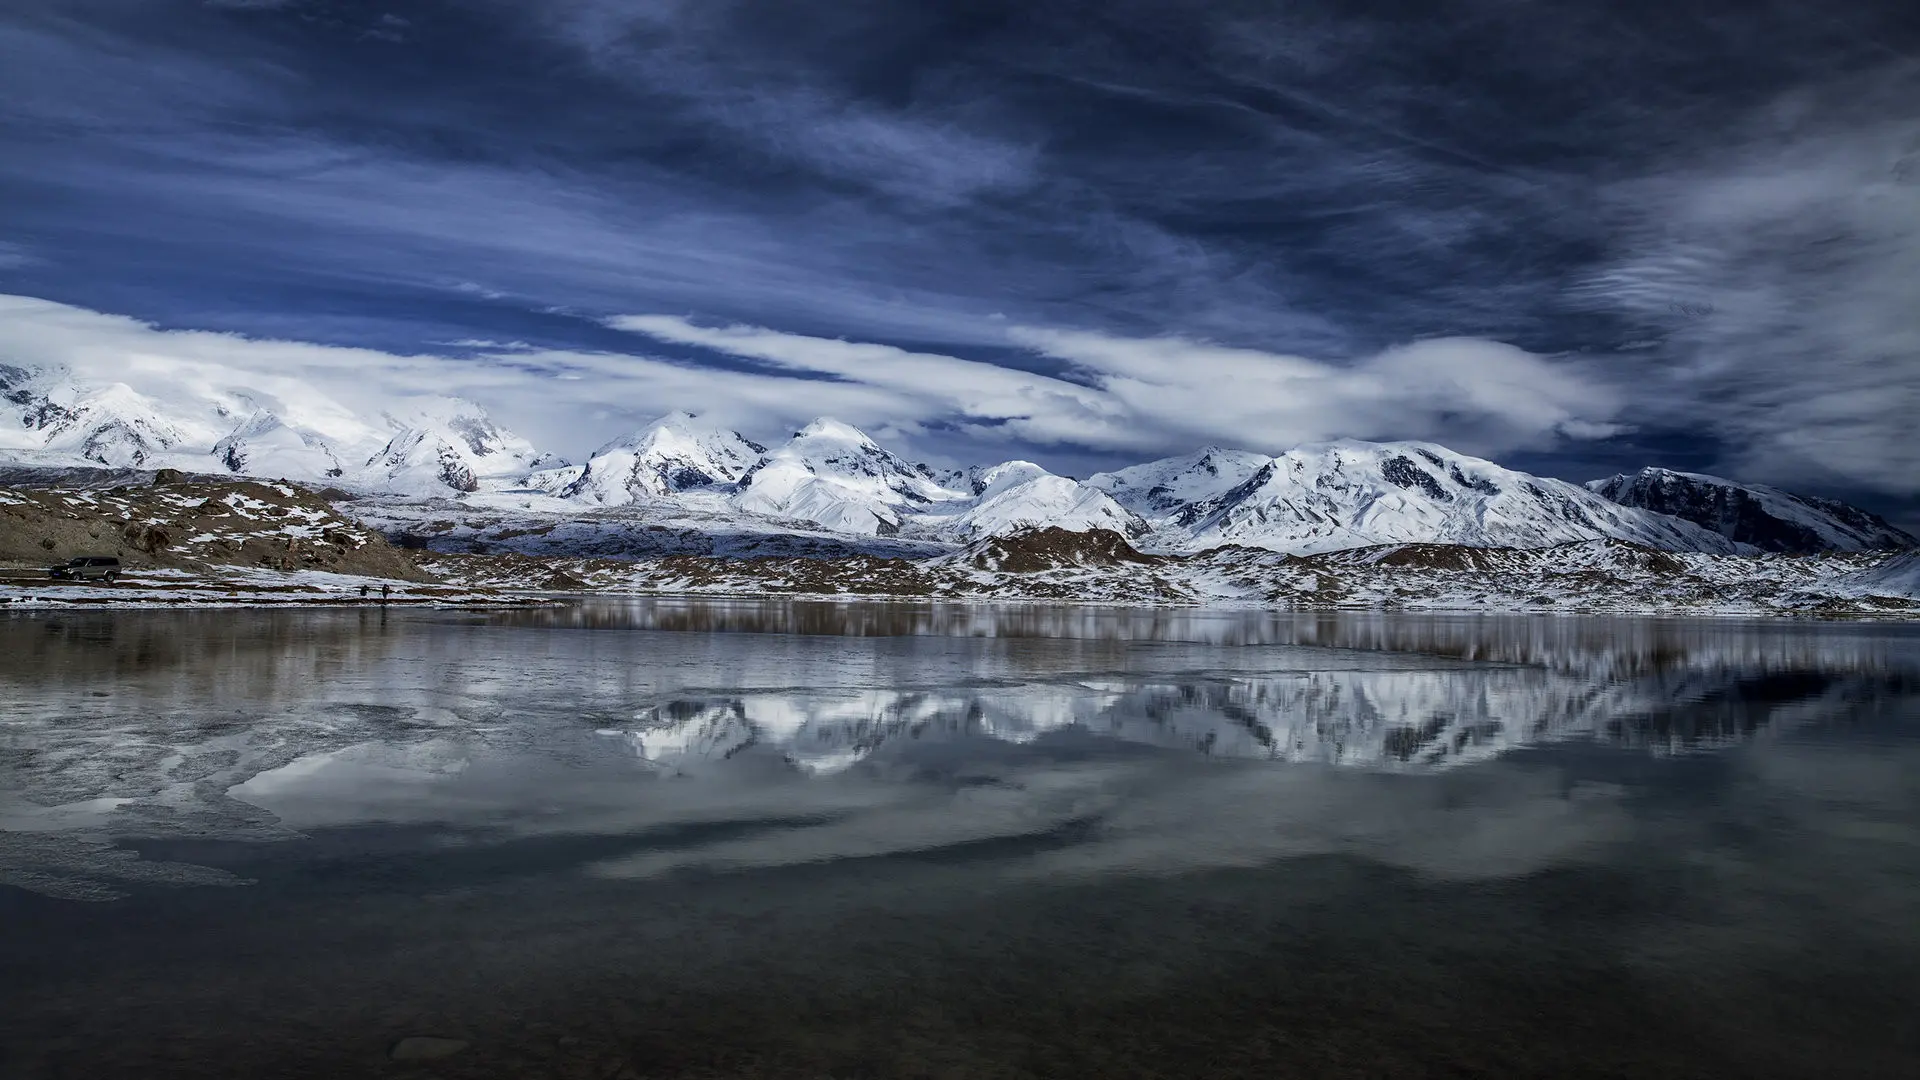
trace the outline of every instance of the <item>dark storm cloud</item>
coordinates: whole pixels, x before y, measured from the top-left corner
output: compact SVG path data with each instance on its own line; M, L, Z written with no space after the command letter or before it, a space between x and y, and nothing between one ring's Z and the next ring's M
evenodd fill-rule
M612 0L421 2L26 0L0 15L0 289L183 325L412 352L475 337L572 350L645 351L700 370L793 369L679 335L620 334L603 324L761 327L803 353L834 337L1093 385L1135 375L1088 359L1122 354L1179 373L1208 349L1252 350L1338 375L1422 338L1478 339L1535 353L1526 407L1480 417L1388 399L1405 420L1308 396L1337 435L1422 434L1575 476L1648 459L1838 490L1913 494L1920 464L1889 441L1913 411L1920 326L1910 287L1920 238L1919 13L1903 4L1469 2L1451 5L1116 2L935 3ZM1465 401L1499 400L1501 374L1478 355L1432 377ZM1210 425L1205 414L1178 423L1134 416L1140 449L1181 450ZM1068 459L1111 445L1031 416L1020 437ZM1269 443L1330 433L1290 423L1277 401ZM902 430L951 422L930 405ZM1211 429L1246 442L1241 416Z

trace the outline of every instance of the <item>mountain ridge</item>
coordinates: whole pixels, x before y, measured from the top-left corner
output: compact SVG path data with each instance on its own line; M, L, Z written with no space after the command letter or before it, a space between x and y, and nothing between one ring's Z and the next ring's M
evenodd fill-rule
M1589 482L1585 487L1615 502L1687 520L1762 551L1787 554L1905 549L1920 546L1920 540L1873 514L1834 500L1800 495L1764 485L1741 483L1716 476L1647 466L1638 471Z
M639 431L607 442L591 455L577 478L558 492L561 497L586 499L604 505L622 505L638 498L667 496L681 491L739 482L768 452L767 448L736 433L698 423L693 415L678 411L660 417Z
M181 470L318 483L385 499L519 500L560 518L663 501L696 509L709 520L752 519L758 533L790 521L796 528L955 545L1036 528L1113 531L1144 552L1191 553L1232 546L1305 554L1396 544L1455 544L1494 548L1536 548L1593 540L1620 540L1662 550L1736 554L1887 550L1920 544L1874 515L1845 504L1697 474L1650 468L1582 485L1526 474L1428 442L1337 441L1304 445L1277 455L1213 446L1075 480L1019 459L947 473L901 457L849 423L820 416L773 447L679 411L602 445L582 465L568 465L502 426L474 401L432 397L400 402L371 421L320 395L293 399L245 387L148 394L124 382L83 385L66 370L0 366L0 458L27 465Z

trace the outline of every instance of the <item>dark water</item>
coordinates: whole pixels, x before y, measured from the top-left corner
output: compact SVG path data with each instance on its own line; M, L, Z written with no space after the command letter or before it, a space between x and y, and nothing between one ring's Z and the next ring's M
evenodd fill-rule
M1875 625L1116 612L1084 609L656 602L486 615L408 611L93 613L0 618L0 1077L1631 1077L1920 1076L1920 627ZM430 1062L390 1060L398 1040L456 1038L465 1048Z

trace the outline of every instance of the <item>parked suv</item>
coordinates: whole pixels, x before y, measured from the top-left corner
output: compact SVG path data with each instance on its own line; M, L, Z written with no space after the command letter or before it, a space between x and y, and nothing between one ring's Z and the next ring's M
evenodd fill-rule
M119 576L120 560L114 557L75 557L65 564L49 568L51 578L65 580L98 580L113 581Z

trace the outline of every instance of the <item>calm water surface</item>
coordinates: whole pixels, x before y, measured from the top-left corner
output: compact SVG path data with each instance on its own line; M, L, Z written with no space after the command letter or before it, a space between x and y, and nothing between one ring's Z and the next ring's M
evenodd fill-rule
M53 613L0 620L0 1077L1017 1077L1920 1076L1920 627L1885 625L1285 615L917 605L632 601L496 614L408 611ZM397 1042L424 1035L466 1044L431 1061L392 1060Z

